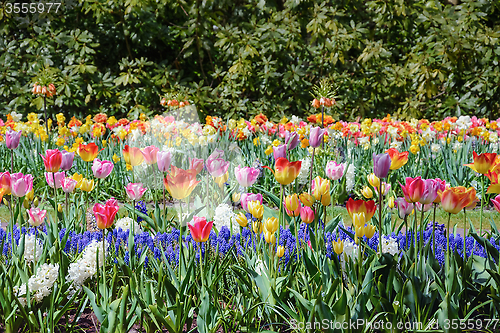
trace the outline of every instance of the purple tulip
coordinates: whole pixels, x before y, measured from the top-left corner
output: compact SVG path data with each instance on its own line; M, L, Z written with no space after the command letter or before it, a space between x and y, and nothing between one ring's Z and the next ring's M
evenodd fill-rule
M22 134L22 131L18 131L18 132L10 130L6 132L6 144L7 148L11 149L15 149L19 146L21 134Z
M295 132L290 133L288 130L285 133L285 142L287 149L287 151L291 150L297 147L299 143L299 135Z
M374 170L374 174L379 178L383 178L387 177L391 164L391 160L389 154L385 153L380 154L376 155L374 152L373 154Z
M74 158L75 153L73 152L68 152L65 150L64 150L60 153L62 153L62 160L61 164L60 169L65 170L69 170L72 166Z
M171 162L172 155L170 151L161 151L157 153L157 161L158 169L162 172L166 172L169 170Z
M309 145L314 148L318 148L321 144L325 131L326 130L319 128L321 127L315 127L310 130L309 143Z
M273 147L273 155L275 160L276 160L281 157L286 158L287 149L286 148L286 144L283 144L276 147Z

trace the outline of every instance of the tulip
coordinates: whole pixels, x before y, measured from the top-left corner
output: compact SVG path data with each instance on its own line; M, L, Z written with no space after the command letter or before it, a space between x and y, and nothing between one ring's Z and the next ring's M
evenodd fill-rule
M0 173L0 187L3 191L4 193L2 194L7 195L11 194L11 176L9 172L2 172L4 173Z
M330 190L330 182L328 179L324 179L318 176L313 180L311 190L312 194L318 202L319 200L323 206L327 206L329 205L331 201Z
M258 201L252 201L248 203L248 208L250 215L251 213L253 217L259 219L259 220L262 219L264 210L262 203L261 203Z
M157 164L159 171L163 172L167 172L169 170L171 162L172 156L171 152L169 151L159 151L157 154Z
M103 179L110 175L114 167L114 164L110 161L106 160L102 161L96 157L93 162L92 170L95 177L99 179Z
M372 173L368 175L367 178L370 185L375 188L378 188L380 184L380 179L373 173Z
M301 201L305 206L310 207L314 204L316 200L313 196L306 192L303 192L303 193L299 195L299 197Z
M286 144L283 144L276 147L273 147L273 155L275 160L277 160L279 158L286 158L287 153L286 155L287 150L286 148Z
M206 162L206 167L208 172L214 177L219 177L225 174L228 170L230 163L229 161L226 161L222 158L218 158L214 159L208 158Z
M147 189L140 183L129 183L125 188L126 193L130 199L134 201L138 200L143 196Z
M77 182L76 188L80 188L83 180L84 179L83 175L76 173L75 172L71 178Z
M65 172L63 171L64 172L59 172L53 173L49 172L45 172L45 178L47 183L50 187L54 188L54 184L56 189L62 187L61 181L65 178Z
M364 225L360 226L356 226L355 229L355 236L356 244L358 244L358 242L357 238L362 238L364 235L365 230Z
M393 196L391 196L388 200L388 204L387 204L390 209L393 209L395 206L395 201Z
M248 225L248 220L246 216L243 212L241 212L237 215L236 216L236 221L240 226L244 228L245 227Z
M344 242L341 240L337 241L333 241L332 243L334 252L338 255L342 254L344 249Z
M62 154L58 149L54 149L52 150L47 150L46 152L46 156L41 155L44 163L45 168L47 172L55 172L59 171L62 161Z
M467 188L461 186L446 189L442 194L441 199L441 204L444 211L454 214L458 214L461 210L471 204L474 199L476 195L476 191L473 187Z
M344 164L340 163L341 164L338 164L334 161L329 161L327 164L325 169L327 177L332 180L337 180L341 178L342 178L344 171Z
M262 233L263 229L263 225L259 221L255 221L252 226L252 228L254 232L255 233L259 235Z
M354 213L352 218L353 222L353 225L357 228L365 225L367 221L366 219L366 215L364 212L360 212L358 213Z
M447 186L446 181L437 178L435 179L434 179L437 185L437 195L435 200L433 202L437 204L441 202L441 197L442 193L446 188Z
M361 191L362 194L365 198L370 199L373 197L373 193L371 189L369 188L371 187L365 186Z
M169 172L164 180L164 185L167 190L172 196L175 199L181 200L189 196L200 181L196 181L196 171L192 169L188 170L181 169L171 165L171 171Z
M216 177L214 177L214 182L222 189L224 185L227 181L229 177L229 173L227 171L226 173L220 176Z
M94 189L95 183L93 179L91 180L85 179L87 178L82 178L81 182L80 187L81 190L86 192L90 192Z
M264 236L266 243L271 244L275 244L276 240L274 233L271 233L266 230L264 230Z
M374 152L373 154L374 170L374 174L379 178L383 178L387 177L391 164L391 159L389 155L390 154L385 153L377 155Z
M144 156L139 148L135 147L131 147L127 145L126 145L123 150L123 155L125 162L133 167L142 164L143 160L144 160Z
M263 166L273 172L276 180L283 185L288 185L292 183L297 177L300 171L301 167L301 161L290 162L285 158L278 158L275 163L275 171L266 166Z
M86 162L90 162L94 160L97 156L99 152L99 148L94 142L85 145L81 144L80 144L77 151L82 160Z
M301 219L304 223L309 224L313 222L314 220L314 212L310 207L306 206L302 207L300 215L301 217Z
M232 195L232 201L235 203L240 203L241 201L241 193L239 192L233 192Z
M299 135L295 132L290 133L288 130L286 131L285 132L285 140L286 150L288 151L292 150L298 146L299 142Z
M364 235L365 235L367 239L371 239L374 235L376 230L375 226L369 224L364 227Z
M404 217L410 215L411 213L414 209L414 204L406 201L405 198L400 197L395 200L396 205L397 205L399 217L402 219L404 219Z
M203 159L193 158L189 158L190 165L190 169L195 170L197 175L199 173L203 170L204 163L204 161Z
M236 179L240 186L245 187L249 187L253 185L257 180L258 177L260 173L259 169L251 167L243 167L242 169L240 164L238 167L235 167L234 171Z
M19 173L15 173L11 175L11 194L17 197L22 197L29 193L32 190L33 186L33 178L31 174L23 175L25 174Z
M249 212L248 207L248 203L252 201L258 201L262 204L263 203L263 199L262 194L247 193L243 193L242 195L241 193L241 203L242 207L245 211Z
M288 216L293 217L299 216L302 208L300 204L297 209L293 211L287 208L285 204L285 211Z
M429 204L435 201L438 195L437 191L440 187L439 183L434 179L427 179L425 180L424 181L424 190L420 198L419 203L424 204Z
M382 195L384 195L384 196L388 194L391 188L391 184L386 184L388 183L384 182L381 185L382 191ZM375 192L378 196L378 187L375 187Z
M354 200L350 197L346 204L346 208L351 218L353 219L355 213L361 213L361 212L365 213L365 220L368 221L372 218L375 213L376 209L376 206L374 201L372 200L368 201L360 200Z
M325 131L326 130L319 128L321 127L315 127L310 130L309 143L309 145L314 148L318 148L321 144Z
M432 204L422 204L419 202L415 203L415 204L417 211L423 212L427 212L428 211L432 208Z
M407 177L406 178L406 182L405 186L404 186L400 184L401 187L406 200L408 202L414 203L415 202L419 202L425 190L425 183L421 178L420 176L415 178Z
M385 152L389 154L391 161L390 170L396 170L400 168L405 165L408 161L408 157L409 153L408 151L399 153L401 152L394 148L390 148Z
M21 134L22 134L22 131L17 131L8 130L5 135L6 137L6 144L7 148L11 149L15 149L19 146Z
M283 256L285 252L285 250L283 246L279 245L277 248L276 252L276 256L279 258L283 257Z
M265 220L264 219L263 225L266 230L271 233L275 233L278 230L279 226L278 219L275 217L270 217Z
M495 153L483 153L479 155L474 151L473 150L473 155L474 163L468 164L464 164L464 166L466 166L470 168L476 172L481 174L486 175L491 168L495 165L495 162L497 154Z
M491 199L492 204L493 202L494 207L496 210L496 211L500 213L500 195L498 195L493 199Z
M39 209L39 208L34 207L28 210L27 211L27 212L29 216L29 222L31 226L36 227L40 226L44 221L45 220L47 211Z
M300 201L296 193L293 194L285 197L285 206L288 210L293 211L297 210L297 209L300 205Z
M112 198L106 201L105 205L98 203L94 204L93 210L96 220L97 227L101 229L106 229L112 226L116 215L119 209L116 199Z
M62 150L64 151L61 151L62 156L61 160L61 164L60 169L65 170L69 170L72 166L74 159L75 152L67 152L66 150Z
M148 165L156 164L157 162L157 155L159 151L160 150L156 147L152 145L147 147L146 147L143 149L141 151L142 154L144 159Z
M491 184L488 188L486 193L489 194L491 193L500 194L500 171L493 172L489 171L486 175L491 182Z
M188 226L191 233L191 235L194 241L201 243L201 242L205 242L208 240L213 225L213 221L207 222L206 218L202 217L194 216L192 221L188 223Z
M64 192L67 193L72 193L76 187L77 183L77 181L71 178L65 178L61 180L61 186Z

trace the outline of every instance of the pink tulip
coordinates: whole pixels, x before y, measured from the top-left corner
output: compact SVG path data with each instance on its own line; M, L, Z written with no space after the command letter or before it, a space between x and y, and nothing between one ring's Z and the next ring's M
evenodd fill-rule
M321 127L315 127L310 130L309 143L309 145L314 148L316 148L320 146L325 132L325 130L320 128Z
M438 189L440 189L440 184L434 179L428 179L424 180L424 190L421 197L419 201L422 204L429 204L433 202L436 198L438 195Z
M203 159L193 158L189 158L190 165L190 169L192 169L196 170L197 173L200 173L203 169L204 165L204 161Z
M74 190L77 184L77 181L71 178L65 178L61 180L61 186L64 192L67 193L72 193Z
M60 153L62 153L62 160L60 168L63 170L68 170L72 167L75 153L73 152L68 152L65 150L64 150Z
M406 216L410 215L414 208L414 204L412 203L408 203L405 199L405 198L400 197L395 200L395 203L398 209L398 213L400 218L402 219Z
M141 150L141 152L144 157L144 159L148 165L154 164L157 163L157 156L159 149L156 147L152 145L152 146L145 147L145 148Z
M418 202L420 201L425 190L425 184L421 177L420 176L415 178L407 177L406 178L406 182L405 186L404 186L400 184L401 187L404 195L407 202L412 202L410 203Z
M19 173L15 173L11 175L11 189L12 195L16 196L17 197L23 197L32 190L33 186L33 178L31 174L23 175L25 174Z
M286 158L286 154L287 150L286 149L286 144L283 144L276 147L273 147L273 155L275 160L277 160L279 158Z
M429 211L432 207L432 203L428 204L421 204L420 202L416 202L418 203L415 203L416 209L421 212L423 208L424 213L425 212Z
M340 163L341 164L338 164L334 161L329 161L326 166L326 176L332 180L337 180L341 178L342 178L344 171L344 164Z
M45 172L45 178L47 182L47 183L50 187L54 188L54 182L55 184L55 189L63 187L62 186L62 181L65 177L65 172L63 171L64 172L59 172L53 173L49 172Z
M383 182L381 183L382 189L382 193L385 197L387 195L391 188L391 184L385 183L387 182ZM375 192L378 196L378 187L374 187L375 191Z
M31 226L36 227L40 226L44 221L45 220L47 211L46 210L42 210L36 207L32 207L31 209L27 210L27 212L29 216L29 222Z
M2 172L4 173L0 173L0 188L5 192L2 194L7 195L11 194L11 176L9 172Z
M159 151L157 154L157 163L159 171L164 172L168 172L171 163L172 155L170 151Z
M245 187L249 187L253 185L256 181L258 177L260 172L259 169L258 169L251 167L243 167L242 169L240 164L237 168L236 166L234 171L236 179L240 186Z
M263 203L263 199L262 194L247 193L243 193L242 195L241 193L241 204L243 209L247 212L249 212L248 209L248 203L252 201L258 201L262 204Z
M46 171L49 172L55 172L59 171L62 161L62 152L57 149L50 150L50 149L46 151L46 155L44 156L40 154L42 157Z
M496 211L500 213L500 195L498 195L493 199L491 199L492 204L493 202L494 207L496 210Z
M219 177L225 174L229 168L230 162L226 161L222 158L218 158L214 159L208 158L206 162L206 167L208 172L214 177Z
M107 160L102 161L97 158L95 158L93 163L92 170L95 177L99 179L103 179L107 177L110 174L114 167L114 164L110 161L105 161Z
M225 157L224 156L224 150L220 149L215 149L212 153L207 159L207 160L212 159L216 159Z
M99 229L106 229L112 226L115 217L119 209L116 199L112 198L106 201L105 205L98 203L94 204L93 211L96 218L96 223Z
M10 130L8 130L5 135L6 137L6 144L7 148L11 149L15 149L19 146L21 134L22 134L22 131L18 131L18 132Z
M285 209L286 214L291 217L296 217L300 215L303 208L300 202L298 208L294 211L292 211L288 209L286 204L284 200L283 205ZM309 208L310 207L304 206L305 207Z
M192 221L188 223L188 226L190 230L193 240L197 242L206 242L208 239L213 225L213 221L207 222L205 217L202 217L194 216Z
M144 188L142 184L140 183L129 183L125 188L125 190L129 198L134 201L139 200L143 195L146 192L147 188Z
M307 206L303 206L300 213L301 219L304 223L309 224L313 222L314 220L314 212L311 208Z

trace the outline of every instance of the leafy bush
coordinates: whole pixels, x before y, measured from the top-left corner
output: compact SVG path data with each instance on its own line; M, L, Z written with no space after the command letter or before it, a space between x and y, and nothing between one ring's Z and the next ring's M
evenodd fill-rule
M65 1L57 12L37 14L8 13L6 3L0 10L0 108L5 112L28 112L41 107L42 101L31 98L30 89L36 81L53 81L59 90L53 111L79 115L101 112L117 115L161 112L160 96L172 97L178 94L188 96L202 114L246 116L263 112L275 119L281 118L285 113L302 115L310 112L311 86L326 77L335 85L338 105L336 117L349 120L361 116L382 116L389 112L405 116L441 118L445 115L474 114L492 119L500 116L499 68L500 6L496 1L464 1L457 4L434 1L318 1L307 0L259 1L255 0L179 1L165 3L147 0L119 1Z

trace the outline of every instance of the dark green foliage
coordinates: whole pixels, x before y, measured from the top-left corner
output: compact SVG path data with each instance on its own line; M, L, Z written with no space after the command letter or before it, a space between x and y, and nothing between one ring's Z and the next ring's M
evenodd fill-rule
M236 115L246 116L263 112L275 119L292 114L310 114L311 87L327 77L336 88L338 106L333 108L334 116L350 120L358 116L381 117L388 113L417 117L440 118L446 115L468 114L496 118L500 116L500 76L498 64L500 57L500 6L498 1L465 1L454 4L443 1L411 1L397 0L375 1L255 0L154 1L146 0L111 1L98 0L65 1L55 14L7 14L5 1L0 9L0 108L4 111L29 112L41 107L41 100L35 100L30 93L33 83L53 81L58 91L54 111L80 115L101 112L118 115L161 112L160 96L180 94L189 97L202 114L216 114L224 117Z

